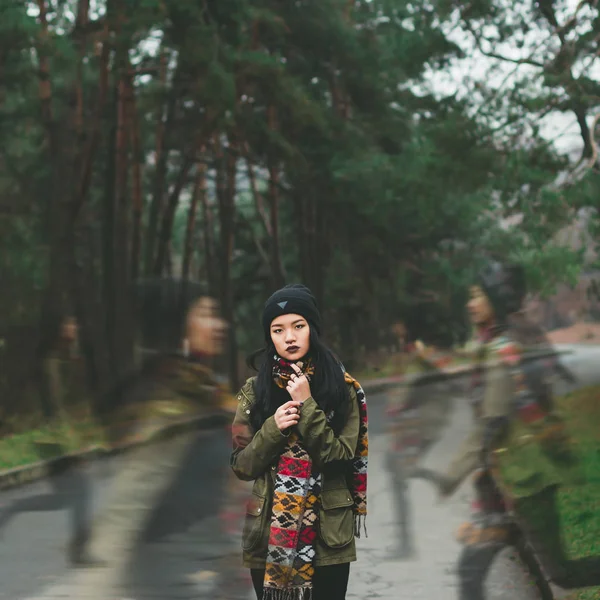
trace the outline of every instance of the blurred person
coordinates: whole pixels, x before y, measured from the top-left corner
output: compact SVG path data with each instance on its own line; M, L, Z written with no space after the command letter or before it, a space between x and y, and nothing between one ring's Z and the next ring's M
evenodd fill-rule
M112 398L103 415L109 443L113 448L133 444L119 464L106 505L96 521L91 542L92 552L107 561L109 568L96 591L100 597L109 597L111 593L142 599L159 596L165 599L182 586L204 585L206 597L217 598L231 582L232 551L228 526L223 520L231 496L242 492L233 485L228 463L230 448L230 423L237 404L217 381L209 364L222 350L228 326L220 316L217 301L203 293L202 285L169 279L139 283L137 312L146 356L140 372L113 391ZM246 588L227 592L228 598L247 595Z
M69 511L70 539L67 545L67 558L72 566L99 566L103 563L90 555L86 549L90 534L92 501L92 483L81 460L63 458L71 451L67 441L63 436L68 432L75 433L71 429L68 405L68 400L73 392L75 362L77 358L78 325L75 317L68 315L56 320L56 341L44 360L43 364L51 405L56 418L48 423L53 432L44 439L38 440L35 445L41 460L48 460L48 482L51 487L51 493L22 498L3 508L0 514L0 528L17 515L25 512Z
M64 319L60 320L58 336L54 346L46 358L44 366L49 383L51 402L56 413L60 416L64 415L65 407L68 402L69 393L72 387L73 373L73 366L78 356L77 348L79 329L75 316L67 315Z
M389 390L386 411L386 426L389 442L386 453L386 466L391 478L398 530L397 545L391 549L393 558L398 559L409 559L415 556L414 530L411 521L411 508L408 482L411 474L417 467L419 461L427 451L437 440L447 420L451 407L451 386L440 370L445 364L446 354L435 357L429 349L426 353L423 344L417 340L412 351L405 361L405 377L402 384Z
M490 566L498 552L507 544L514 541L516 532L512 519L508 516L502 495L496 486L492 468L510 453L517 452L521 460L519 469L502 472L503 481L511 491L516 512L526 513L535 505L544 511L544 526L534 534L543 538L546 564L558 580L564 575L564 552L560 537L559 519L556 504L556 494L561 483L572 480L576 464L558 418L550 412L552 403L536 394L539 390L549 391L542 380L546 374L543 370L529 369L523 358L523 349L510 330L511 316L520 311L525 295L525 280L523 270L518 266L490 261L485 269L480 272L477 285L471 286L468 310L478 335L478 345L475 350L477 365L471 390L471 401L474 417L473 429L444 474L421 469L415 475L429 479L438 485L442 498L451 495L468 475L474 473L475 502L471 521L461 526L457 535L465 546L459 560L460 600L479 600L484 598L484 581Z
M266 302L262 316L266 347L249 359L252 366L260 355L263 359L257 376L248 380L238 395L239 403L233 426L232 469L241 480L254 482L243 534L243 564L250 569L257 598L267 600L288 599L343 600L346 595L351 562L356 560L355 537L359 537L366 517L366 485L368 444L366 399L362 389L320 339L321 318L314 296L304 285L293 284L276 291Z
M528 387L532 390L545 409L549 411L553 410L552 397L551 375L555 375L561 378L565 383L573 385L577 382L577 378L560 360L558 353L554 352L553 346L545 332L540 326L529 320L522 309L507 317L507 328L512 339L529 352L536 352L546 354L543 358L528 361L524 373Z

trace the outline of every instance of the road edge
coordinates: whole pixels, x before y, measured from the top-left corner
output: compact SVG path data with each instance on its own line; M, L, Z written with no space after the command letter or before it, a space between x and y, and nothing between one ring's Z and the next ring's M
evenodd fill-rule
M171 424L160 432L156 437L129 442L108 448L97 446L90 447L63 455L6 470L0 472L0 492L30 484L63 472L75 465L95 460L103 459L123 454L137 447L154 443L167 437L179 434L191 430L206 430L223 424L230 425L234 414L226 415L222 413L213 413L188 419L184 419Z
M134 442L111 448L92 447L65 455L0 472L0 492L30 484L63 471L76 464L123 454L132 449L156 441L155 440ZM450 369L406 377L400 376L362 381L362 386L366 393L381 393L397 386L422 385L450 378L456 378L467 375L475 370L475 366L467 365ZM516 548L523 565L534 578L543 600L563 600L576 590L563 590L552 583L523 531L519 528L521 532L520 540ZM169 428L169 435L174 435L188 429L206 429L214 426L217 420L222 423L223 415L209 415L186 420L175 424ZM529 360L573 354L574 350L560 350L549 352L542 352L529 356L524 360Z
M149 443L145 441L126 445L120 447L107 449L96 446L49 459L17 467L0 472L0 492L9 489L32 483L68 468L75 463L99 459L108 457L123 453L141 444ZM444 379L461 377L474 371L475 367L471 365L466 365L450 369L421 374L417 376L404 377L400 376L395 377L367 380L361 383L366 393L380 393L396 386L423 385ZM210 427L214 422L215 414L191 419L175 424L171 429L177 430L188 427ZM525 358L530 360L573 353L572 349L538 353Z

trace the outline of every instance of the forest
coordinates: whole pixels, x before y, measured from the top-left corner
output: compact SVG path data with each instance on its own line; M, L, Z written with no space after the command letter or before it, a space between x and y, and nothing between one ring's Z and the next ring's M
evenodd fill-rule
M0 390L3 415L51 409L37 393L43 359L55 344L59 324L66 315L77 318L84 389L95 395L128 372L135 360L133 288L143 278L171 276L204 282L231 326L224 371L235 388L239 383L241 358L261 344L260 311L266 297L281 284L300 281L312 288L323 310L328 340L352 365L370 353L393 348L392 325L404 322L409 337L449 345L465 337L464 293L481 258L488 254L525 263L531 290L543 294L593 268L580 249L558 242L560 230L583 215L591 242L597 235L598 172L600 13L594 1L414 0L176 0L8 0L1 5L0 34Z

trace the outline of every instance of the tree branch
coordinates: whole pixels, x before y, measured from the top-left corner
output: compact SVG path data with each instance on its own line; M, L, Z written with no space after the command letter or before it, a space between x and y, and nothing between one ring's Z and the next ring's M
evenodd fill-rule
M249 233L260 256L267 270L270 270L271 266L269 256L267 252L264 248L259 238L255 233L249 220L240 212L237 213L238 221Z
M579 181L585 175L588 170L593 169L597 162L599 153L597 143L595 139L595 131L597 126L600 121L600 113L597 113L593 119L591 127L588 128L588 145L590 148L591 153L587 160L585 155L581 157L581 158L562 183L562 187L568 187L573 185Z
M476 32L468 20L463 18L466 27L473 37L477 48L484 56L500 60L518 65L526 64L540 68L544 68L544 64L537 61L533 60L533 54L528 58L514 59L497 53L484 50L482 46L482 39Z

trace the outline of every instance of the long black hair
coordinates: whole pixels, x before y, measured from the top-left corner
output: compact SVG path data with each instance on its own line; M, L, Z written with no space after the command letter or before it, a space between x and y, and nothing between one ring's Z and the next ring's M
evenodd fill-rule
M315 368L314 374L311 378L310 385L312 396L322 410L327 414L333 413L330 424L335 433L339 433L347 421L350 405L350 394L348 385L345 381L343 366L331 350L321 341L317 332L311 326L310 333L310 349L307 357L311 358ZM256 399L250 414L250 422L255 431L259 430L267 418L273 415L278 407L291 399L288 392L274 384L273 373L274 359L276 352L274 344L269 340L265 348L260 349L249 357L247 362L250 367L259 372L254 382L254 391ZM258 367L257 363L259 358L263 358Z

